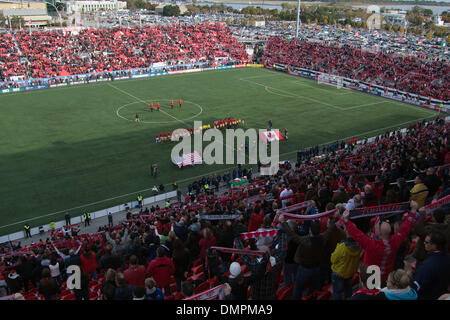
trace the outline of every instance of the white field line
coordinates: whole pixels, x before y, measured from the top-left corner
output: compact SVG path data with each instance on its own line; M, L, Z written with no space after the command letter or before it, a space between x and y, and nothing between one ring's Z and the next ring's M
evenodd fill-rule
M268 89L270 88L271 89L276 90L289 95L292 95L292 98L300 98L305 99L324 105L337 109L341 111L346 110L342 108L325 102L324 102L308 97L299 95L295 95L291 93L284 90L279 89L269 86L259 83L253 81L240 78L239 80L244 81L258 85Z
M147 102L131 94L126 91L119 88L109 83L108 82L108 86L109 86L131 97L139 101L147 106ZM188 123L184 121L179 119L168 113L163 110L159 110L163 113L167 115L177 121L185 125L190 126Z
M336 95L344 95L351 94L353 93L351 89L343 88L342 89L348 90L348 91L341 93L336 93L331 90L329 90L321 88L317 85L317 87L312 86L304 83L299 80L293 80L292 82L300 86L308 87L311 88L320 90ZM333 85L330 86L334 87Z

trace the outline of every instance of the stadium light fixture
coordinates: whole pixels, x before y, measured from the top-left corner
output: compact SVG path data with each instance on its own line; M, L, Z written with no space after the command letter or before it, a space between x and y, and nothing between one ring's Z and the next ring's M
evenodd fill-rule
M300 10L301 0L298 0L297 14L296 27L296 38L298 38L299 30L299 24L301 24L300 17Z

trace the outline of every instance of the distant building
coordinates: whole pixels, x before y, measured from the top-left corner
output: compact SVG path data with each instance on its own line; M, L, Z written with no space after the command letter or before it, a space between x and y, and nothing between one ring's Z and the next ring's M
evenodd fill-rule
M155 12L158 14L162 14L163 12L164 7L172 4L164 3L159 5L155 8ZM184 5L178 5L178 6L180 10L180 14L183 14L188 11L187 7Z
M113 0L109 1L103 0L95 1L83 1L72 0L68 1L61 1L66 4L66 10L68 14L80 12L109 11L113 11L122 10L127 8L127 3L124 1Z
M0 12L5 18L10 19L17 17L23 18L24 22L24 26L43 26L48 25L52 18L52 17L48 15L46 4L43 2L20 2L2 1L0 0Z

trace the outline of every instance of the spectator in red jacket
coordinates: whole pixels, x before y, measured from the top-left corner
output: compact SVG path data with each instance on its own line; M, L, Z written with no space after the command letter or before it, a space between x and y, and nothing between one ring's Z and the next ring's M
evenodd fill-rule
M380 267L381 271L381 281L384 286L389 274L393 269L398 249L411 230L415 221L415 213L418 208L417 202L411 201L411 213L407 215L400 229L393 235L391 235L391 227L389 223L383 221L379 226L379 239L374 239L370 238L356 227L355 224L349 221L349 210L344 211L343 218L347 231L352 238L364 249L363 264L367 266L376 265Z
M158 247L157 252L157 257L152 261L150 263L147 268L147 277L153 277L156 282L156 286L160 288L164 288L164 293L166 296L170 295L170 279L171 275L173 275L175 271L175 267L171 258L165 257L165 249L162 247Z
M145 286L146 271L144 266L142 265L138 265L138 260L136 256L132 255L130 258L130 265L128 269L124 272L125 279L127 284L132 286L143 287Z
M264 212L261 210L258 214L256 211L251 214L250 219L248 226L248 232L252 232L255 231L262 225L264 217Z
M215 238L213 233L210 228L206 228L204 229L203 230L203 238L199 240L200 254L200 258L202 261L204 269L205 275L208 279L209 278L208 269L206 265L206 251L209 247L217 245L216 244L216 238Z
M92 279L97 280L97 275L96 270L98 266L95 253L89 248L84 251L83 255L81 255L81 268L83 272L88 274L90 275Z

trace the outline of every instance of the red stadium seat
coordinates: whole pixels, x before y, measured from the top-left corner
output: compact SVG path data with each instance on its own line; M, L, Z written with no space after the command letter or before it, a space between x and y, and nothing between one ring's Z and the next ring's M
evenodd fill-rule
M194 260L192 263L192 267L194 267L200 265L201 265L201 259L196 259L198 260Z
M287 300L291 297L293 293L294 283L290 284L292 285L286 286L285 286L277 290L276 297L277 295L277 300Z
M61 297L61 300L76 300L75 295L72 293L69 294Z
M201 264L195 267L192 267L191 270L192 271L194 275L199 273L202 272L203 272L203 265Z
M184 296L182 292L175 292L174 296L175 298L175 300L180 300L184 299Z
M207 290L210 289L210 283L207 281L204 282L199 285L194 289L194 293L197 294Z

